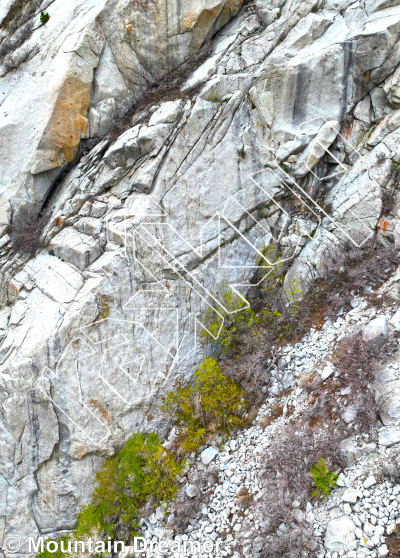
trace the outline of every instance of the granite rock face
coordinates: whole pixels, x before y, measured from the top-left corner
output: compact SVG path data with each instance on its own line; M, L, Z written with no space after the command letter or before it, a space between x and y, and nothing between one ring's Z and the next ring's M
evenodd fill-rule
M0 130L0 169L2 200L0 223L4 231L11 220L36 217L49 191L59 175L77 157L82 139L101 137L115 126L116 121L136 102L142 99L145 92L200 49L203 44L239 10L242 0L210 0L178 2L174 0L145 3L122 0L92 0L64 2L58 0L54 2L24 1L10 3L1 13L2 60L0 66L1 125ZM51 19L44 25L40 24L40 11L47 8Z
M231 287L244 298L257 266L269 273L272 263L262 252L272 242L291 265L285 281L303 293L314 278L325 275L332 264L340 268L346 245L362 246L376 235L381 245L400 242L399 204L395 195L391 206L381 200L396 188L400 158L398 118L398 66L400 62L400 7L395 2L355 4L312 0L290 2L261 0L241 8L241 1L225 0L138 3L122 0L65 2L41 3L24 25L33 22L26 41L7 53L0 81L1 261L0 368L2 510L0 536L51 536L73 526L79 506L88 498L95 469L136 429L166 431L167 425L158 412L161 396L180 377L188 377L211 348L199 341L205 310L214 308L216 320L224 308L224 292ZM144 103L149 89L199 51L210 38L208 57L171 90L129 117L118 133L108 134L134 103ZM30 255L13 251L13 227L22 227L44 206L43 248ZM12 32L13 12L2 10L1 45L24 29ZM38 25L40 9L47 9L51 17L45 26Z

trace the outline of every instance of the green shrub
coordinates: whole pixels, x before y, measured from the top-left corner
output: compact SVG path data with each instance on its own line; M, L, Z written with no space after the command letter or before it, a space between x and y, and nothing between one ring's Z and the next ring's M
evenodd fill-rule
M95 477L95 487L91 500L81 511L78 516L75 534L80 537L90 534L93 529L114 537L114 525L118 519L126 526L128 535L133 537L139 530L138 519L139 515L138 508L147 501L150 496L155 497L157 504L164 504L173 499L179 487L178 480L182 473L184 463L180 463L162 446L158 437L155 433L148 434L134 433L115 456L107 460L102 469L98 471Z
M42 25L44 25L49 21L50 17L50 16L47 12L41 11L40 17L40 21Z
M125 495L120 493L122 488L118 485L117 481L120 470L120 462L117 455L111 458L107 459L102 468L95 474L95 487L92 494L90 502L82 508L77 518L77 525L74 532L79 539L91 533L93 529L103 532L108 536L114 537L114 529L112 517L119 517L121 513L121 501ZM138 506L134 506L135 513ZM133 520L136 525L134 516ZM133 437L136 438L136 433Z
M260 292L263 302L264 308L260 313L263 326L268 328L269 335L272 342L279 342L288 334L292 327L295 317L300 290L297 281L293 280L289 283L285 282L286 277L285 266L281 259L282 255L273 244L271 244L263 250L263 254L271 264L271 270L266 274L265 271L259 272L260 276L264 275L261 284ZM260 257L257 262L258 267L266 266L266 261Z
M224 103L228 102L229 99L221 99L218 94L214 91L211 91L213 92L209 94L209 100L212 102Z
M67 554L63 552L62 552L60 548L55 552L49 552L46 548L46 546L45 547L43 552L39 552L36 556L35 558L66 558ZM68 541L69 537L68 535L64 535L58 539L58 543L61 543L61 541ZM44 544L45 545L46 545L47 540L48 541L52 540L47 538Z
M181 449L184 453L197 450L211 435L220 433L227 437L232 429L242 424L242 416L247 406L242 390L237 385L222 374L216 360L212 358L208 358L195 370L193 382L184 387L179 387L176 392L169 391L163 399L162 410L176 420L179 432Z
M284 268L284 264L281 259L282 255L280 251L279 252L274 244L271 244L263 250L263 254L271 263L271 268L269 272L262 281L263 289L267 303L268 305L268 301L276 305L279 301L285 307L290 307L292 312L299 292L297 281L294 281L289 285L284 286L286 274ZM258 267L266 266L266 261L260 257L257 262Z
M209 94L209 100L213 102L220 102L220 99L218 95L215 91L211 91L213 92Z
M241 334L255 324L260 322L260 320L251 308L245 306L244 301L230 289L224 285L220 287L221 293L220 295L222 303L228 312L221 311L220 306L217 311L223 316L223 320L219 315L217 315L215 309L210 308L205 311L205 315L203 321L204 325L207 329L202 330L201 336L207 339L212 339L217 341L221 347L223 353L234 351L237 349L240 343Z
M139 509L152 495L155 504L165 505L174 498L179 487L178 479L182 474L185 463L177 461L172 454L163 447L156 433L147 434L135 433L127 440L120 451L114 457L107 459L103 466L95 475L95 486L89 503L82 508L77 518L77 524L73 532L62 540L74 540L81 541L96 535L98 540L107 536L112 538L116 536L115 527L117 523L122 524L125 537L129 539L140 533L139 518ZM43 553L39 553L35 558L49 558L50 555L46 549ZM57 558L63 558L67 555L60 550L56 553L50 553Z
M311 465L310 470L313 480L313 485L317 488L312 493L312 497L317 497L321 496L322 499L326 499L330 494L332 488L336 486L336 480L339 475L327 470L325 462L323 458L319 458L318 462Z
M257 258L256 265L260 268L258 272L260 287L259 291L265 307L257 316L240 296L236 294L225 284L219 285L219 298L226 311L215 302L214 308L210 308L205 311L203 322L206 329L202 330L200 336L216 341L222 349L222 354L238 354L241 347L246 343L245 338L250 336L254 345L260 335L260 323L263 328L268 327L269 334L276 343L286 336L293 325L293 319L296 312L300 291L297 281L285 282L286 275L281 253L277 250L274 244L269 244L262 252L263 256Z

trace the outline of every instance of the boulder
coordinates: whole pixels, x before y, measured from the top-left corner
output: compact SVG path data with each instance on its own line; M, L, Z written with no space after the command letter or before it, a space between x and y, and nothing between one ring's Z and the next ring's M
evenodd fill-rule
M294 175L297 178L301 178L310 172L324 155L336 138L340 127L338 121L328 121L323 124L318 132L317 136L312 140L308 146L297 160Z
M400 309L398 309L393 316L389 321L389 322L392 326L396 328L396 330L400 331Z
M195 485L188 483L185 487L185 491L186 493L189 498L194 498L199 494L199 490Z
M124 550L121 550L118 555L118 558L133 558L135 554L135 550L133 546L125 546Z
M342 414L342 419L348 424L352 423L355 419L356 419L358 410L356 405L351 405L347 406Z
M93 237L80 232L70 227L66 227L51 241L50 245L53 249L54 255L62 260L66 260L74 265L80 270L84 270L101 255L101 249L99 241L94 238Z
M380 430L378 435L379 445L390 447L400 442L400 431L398 430L390 430L385 428Z
M210 446L202 451L201 454L201 458L202 462L204 465L208 465L215 457L218 453L218 450L214 447Z
M384 85L384 90L390 103L392 107L396 108L400 108L400 68L390 76L386 81Z
M334 372L334 368L332 364L330 363L328 363L323 369L321 373L321 378L323 381L330 377L333 373Z
M344 515L328 522L325 538L325 548L332 552L339 552L347 549L348 544L355 540L355 532L356 526L350 517Z
M357 500L357 490L353 489L348 489L342 496L342 501L351 504L356 504Z
M180 116L182 113L183 100L177 101L169 101L162 103L159 109L153 113L149 121L149 126L152 126L160 124L174 123Z
M384 425L389 425L396 421L400 418L400 379L394 379L396 380L385 381L380 384L378 383L376 391L376 398L379 402L379 415Z
M388 332L387 321L386 316L379 316L371 321L363 327L363 339L366 341L371 341L376 339L381 336L386 336Z
M139 128L138 126L130 129L124 133L109 147L104 156L105 163L112 169L119 167L125 167L128 165L133 165L140 156L140 149L138 141Z
M357 439L357 437L351 437L342 441L339 446L342 455L346 462L346 466L349 467L355 463L359 459L364 455L373 452L376 448L376 443L369 443L361 439Z
M389 555L389 550L386 544L383 544L377 548L378 557L381 558L383 558Z
M377 482L376 478L372 475L369 475L363 484L365 489L368 489L376 484Z

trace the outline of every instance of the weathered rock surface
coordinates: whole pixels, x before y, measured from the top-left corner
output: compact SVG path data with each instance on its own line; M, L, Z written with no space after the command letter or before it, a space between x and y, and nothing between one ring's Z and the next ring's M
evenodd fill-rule
M28 24L33 26L26 31L27 39L20 44L15 40L22 31L13 31L13 5L4 14L5 27L2 32L3 44L11 44L0 68L1 125L0 130L0 171L2 194L5 198L1 206L0 221L4 231L11 218L28 218L37 215L52 185L62 171L77 156L81 139L102 137L114 127L116 122L134 102L140 100L148 89L198 51L203 44L239 10L242 0L218 0L186 1L182 5L174 0L165 3L158 0L149 4L133 3L126 0L93 0L64 2L57 0L47 7L50 18L46 25L39 25L40 5L49 2L36 2L37 8ZM14 20L27 2L21 2Z
M363 329L363 336L366 341L370 341L375 339L381 336L385 336L387 333L387 320L385 316L381 316L376 318L367 324Z
M208 537L219 542L228 556L237 551L242 556L257 556L264 550L276 547L300 525L306 548L314 553L317 558L334 558L336 554L345 558L362 558L388 555L389 536L393 534L400 519L400 486L397 481L400 453L399 420L392 429L393 437L389 446L383 444L389 428L380 428L376 422L369 433L360 433L357 425L346 426L342 434L351 429L357 433L341 441L339 448L344 459L343 469L337 479L337 485L326 499L313 498L312 503L291 498L298 490L296 486L287 501L287 520L276 527L274 507L266 504L276 475L265 475L265 466L274 461L271 450L287 432L291 424L301 424L301 418L315 407L308 390L303 389L302 374L313 370L315 361L328 362L344 337L354 335L371 316L380 313L390 319L396 311L388 294L388 285L399 278L397 273L380 289L379 308L368 307L366 296L353 299L350 311L335 321L329 318L319 332L312 328L296 345L289 343L277 350L280 356L280 381L272 381L277 390L267 389L265 400L251 426L233 435L218 452L212 447L208 447L200 454L189 458L190 466L181 480L182 487L175 502L170 505L167 516L155 513L150 517L143 516L141 521L144 537L154 543L185 540L192 542ZM355 385L334 389L335 382L340 382L340 375L327 380L328 390L340 409L346 404L343 398L351 395ZM211 474L214 480L208 484L209 501L204 502L203 494L195 494L192 483ZM185 510L187 519L185 527L179 526L179 532L174 534L170 528L181 511L182 498L189 498L191 503ZM398 349L394 354L380 355L388 367L399 367L400 353ZM271 417L273 407L278 405L293 411L288 415L285 411L273 421L263 422L267 416ZM338 420L333 420L324 426L332 439L338 432ZM203 458L212 449L213 461L206 465ZM296 537L293 546L297 551L303 542ZM285 449L290 453L294 442L286 442ZM296 473L296 462L291 461L291 472ZM278 519L284 517L280 506ZM169 551L166 558L173 558L173 552ZM170 438L176 434L173 428Z
M202 451L201 456L202 461L204 465L208 465L215 457L218 453L217 449L213 447L209 447Z
M355 540L355 530L356 526L350 517L344 515L333 520L328 523L325 538L325 546L328 550L337 552L348 549L348 544Z
M355 437L351 437L341 442L340 446L340 450L346 462L347 466L353 465L359 458L372 452L376 449L376 444L372 442L368 443L363 440L356 439Z
M381 199L395 188L400 130L397 126L400 7L393 2L356 4L314 0L272 3L261 0L238 11L242 2L213 0L145 4L117 0L62 3L58 0L48 5L50 22L34 30L20 49L28 49L28 56L15 70L4 66L0 83L1 232L6 235L11 217L19 223L38 212L46 200L46 222L41 236L45 247L33 256L11 253L12 233L0 250L2 268L0 326L1 461L4 511L1 536L51 535L73 526L79 505L87 499L96 467L136 429L165 431L167 426L157 413L161 395L180 377L188 377L210 349L198 341L205 309L223 310L223 291L230 286L245 294L257 265L270 270L271 261L259 259L269 242L279 245L283 259L293 262L286 279L288 287L303 292L313 279L324 275L331 264L340 269L345 245L362 246L377 232L380 243L400 244L398 204L388 209ZM119 137L105 136L133 103L142 99L147 89L194 54L213 35L209 58L168 96L157 99ZM343 515L343 536L351 538L350 519ZM379 332L384 334L383 318L379 318Z

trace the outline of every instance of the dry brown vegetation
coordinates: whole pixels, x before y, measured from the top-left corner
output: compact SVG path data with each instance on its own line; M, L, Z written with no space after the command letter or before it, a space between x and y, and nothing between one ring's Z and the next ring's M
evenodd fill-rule
M200 52L195 54L176 69L169 73L158 81L150 85L148 89L140 100L134 104L125 116L117 122L113 130L109 133L108 138L114 141L134 124L139 123L150 117L148 108L162 102L175 100L182 97L181 88L182 84L196 68L208 58L210 54L208 44L205 44Z
M365 288L372 285L375 290L389 277L400 263L400 252L394 248L370 247L364 250L348 250L346 254L346 265L341 271L333 272L326 278L316 280L303 298L290 307L287 306L287 295L283 292L283 277L278 277L275 289L265 289L263 282L258 289L252 289L251 304L262 320L242 334L239 349L239 357L221 359L221 367L224 373L233 377L246 394L250 407L257 407L264 400L272 369L279 370L279 357L277 350L279 346L299 342L311 327L320 328L328 317L336 319L339 311L347 312L351 309L350 301L359 294L370 300L377 307L382 304L382 298L377 298L376 292L366 293ZM269 312L278 311L280 315L271 320L269 314L265 317L264 310ZM313 378L309 378L313 388ZM366 363L364 360L359 369Z
M335 366L340 373L338 377L330 378L310 392L309 407L291 424L286 426L273 440L265 455L262 466L264 482L263 490L264 495L258 509L264 518L264 537L262 558L277 556L292 558L314 556L317 543L302 513L293 509L293 502L297 499L303 509L306 502L311 500L312 482L310 468L322 455L329 470L337 471L346 466L338 447L341 441L351 435L346 424L341 417L344 405L354 405L357 409L357 415L353 423L353 432L375 434L378 423L379 402L375 401L372 386L374 369L394 351L398 349L398 343L392 339L380 339L367 343L358 335L342 340L339 345L335 358ZM351 386L351 393L346 397L340 396L340 388ZM267 426L273 419L273 412L270 417L262 417L260 426ZM286 530L278 529L284 523Z
M253 503L254 499L253 495L251 495L246 487L242 487L238 492L235 499L235 503L243 509L246 509Z
M35 219L27 219L22 221L17 225L13 225L10 232L10 236L12 241L12 251L27 254L32 254L44 247L44 243L41 237L46 222L45 218L39 218Z
M338 343L332 360L338 373L323 382L317 374L303 379L304 386L309 392L309 404L306 410L273 439L262 464L264 482L262 503L254 504L264 519L264 529L261 558L279 557L296 558L315 555L316 542L304 517L293 509L292 504L295 499L303 505L311 499L312 485L310 466L322 456L330 470L338 471L345 465L339 450L340 441L356 433L368 433L374 436L379 425L379 401L375 401L373 388L374 372L398 347L398 341L392 337L366 342L358 333ZM278 290L258 291L253 298L253 308L259 312L263 309L278 310L281 315L275 321L266 319L242 336L239 357L225 359L224 373L232 375L246 393L250 404L257 408L265 398L272 368L279 371L280 359L277 349L281 345L298 342L312 326L318 329L327 317L335 319L342 308L344 313L351 309L350 302L358 293L370 299L372 305L383 304L375 292L369 293L364 290L367 286L379 287L400 263L398 251L371 247L365 250L349 250L346 256L347 267L313 283L305 297L287 310L285 296ZM260 419L259 425L266 428L281 414L282 404L277 401L271 411ZM355 406L357 413L350 430L342 415L345 407ZM278 527L283 524L287 527L286 532ZM340 394L343 388L348 388L345 395Z
M395 530L390 536L386 537L386 543L390 553L390 557L393 558L400 558L400 525L397 525Z

